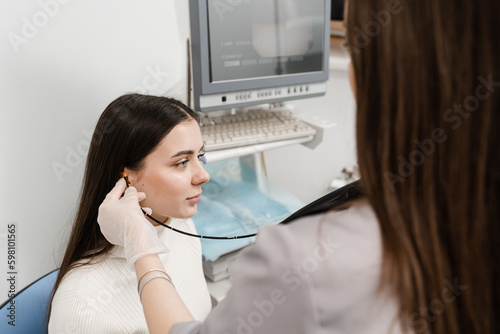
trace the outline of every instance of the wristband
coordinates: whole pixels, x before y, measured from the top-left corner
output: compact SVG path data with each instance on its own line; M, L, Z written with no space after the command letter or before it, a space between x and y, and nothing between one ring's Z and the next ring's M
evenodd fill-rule
M148 270L142 274L138 280L138 288L139 290L139 285L143 277L147 274L154 271L158 271L164 273L172 283L170 275L164 270L162 269L156 268L154 269Z
M171 280L166 276L162 274L157 274L149 276L148 276L140 286L138 291L140 299L141 299L142 290L147 283L156 278L162 278L170 282L175 289L175 287Z

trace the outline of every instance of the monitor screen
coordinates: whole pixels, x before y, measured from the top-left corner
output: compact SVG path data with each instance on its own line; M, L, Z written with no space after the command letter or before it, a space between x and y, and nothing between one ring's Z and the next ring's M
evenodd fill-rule
M204 111L225 109L320 95L324 94L328 72L330 5L330 0L234 0L230 1L214 0L190 0L190 7L193 87L195 108Z

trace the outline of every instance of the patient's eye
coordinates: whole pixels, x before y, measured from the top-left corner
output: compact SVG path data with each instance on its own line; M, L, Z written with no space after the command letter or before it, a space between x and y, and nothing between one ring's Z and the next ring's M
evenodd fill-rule
M181 167L185 167L187 164L189 160L185 159L180 162L175 164L176 166Z

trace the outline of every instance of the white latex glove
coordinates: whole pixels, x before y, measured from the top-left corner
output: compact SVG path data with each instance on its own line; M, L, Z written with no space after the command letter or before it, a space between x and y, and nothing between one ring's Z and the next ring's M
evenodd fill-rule
M133 267L133 263L142 257L149 254L162 253L167 252L166 245L159 240L157 232L153 226L144 216L139 205L139 201L145 198L145 193L138 193L135 187L126 188L125 180L122 178L117 182L115 186L107 195L104 201L100 206L97 220L102 233L109 242L115 245L124 247L125 256L129 265ZM149 207L144 209L151 214ZM124 197L121 196L125 190Z

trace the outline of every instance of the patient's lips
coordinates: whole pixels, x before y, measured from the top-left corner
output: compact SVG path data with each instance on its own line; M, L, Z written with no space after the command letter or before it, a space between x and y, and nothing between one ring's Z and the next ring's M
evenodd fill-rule
M201 193L200 193L196 195L188 198L187 199L189 202L195 204L199 202L201 198Z

